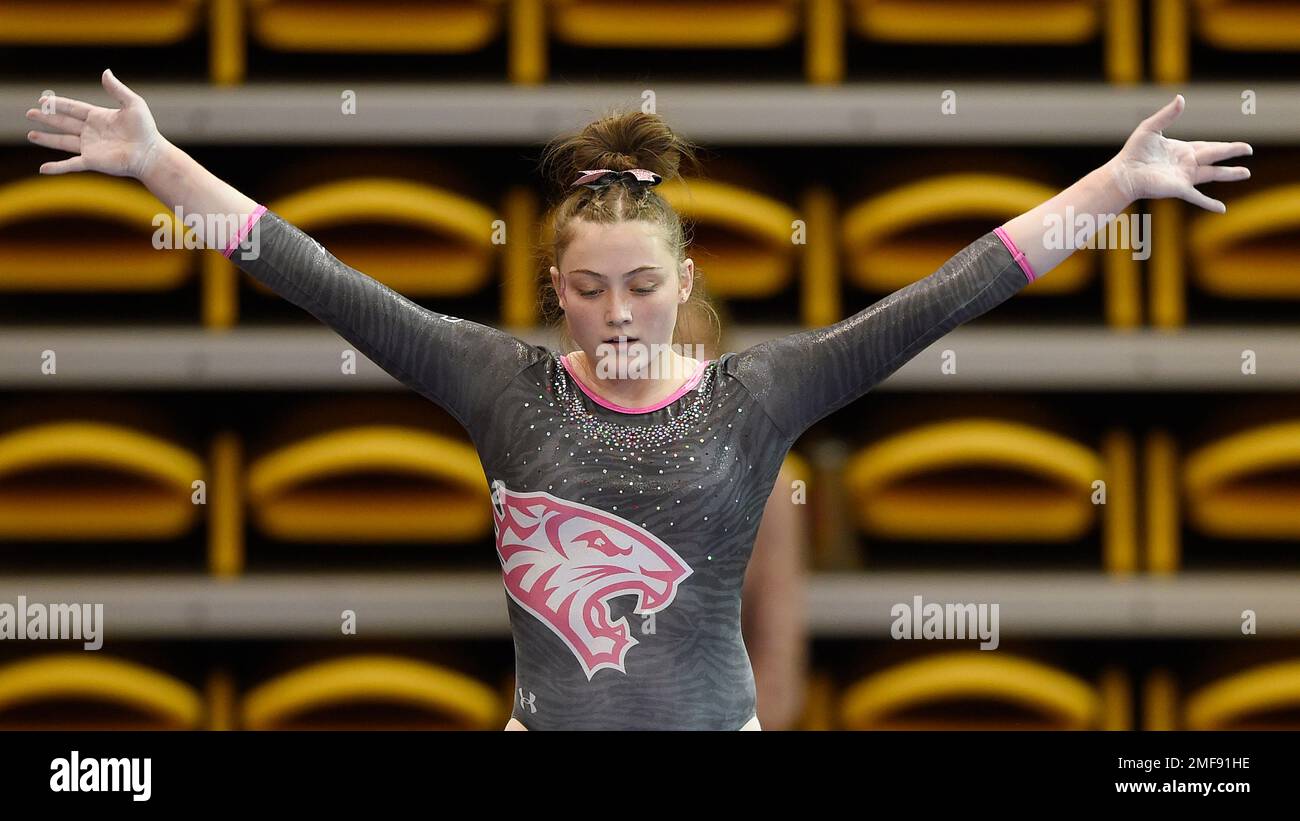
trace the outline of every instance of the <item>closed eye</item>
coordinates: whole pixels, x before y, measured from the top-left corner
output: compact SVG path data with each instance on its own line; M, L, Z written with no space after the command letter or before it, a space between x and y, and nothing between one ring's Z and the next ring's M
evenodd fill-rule
M598 290L584 291L579 291L581 296L589 298L596 296L603 292L603 289L596 289ZM658 288L652 287L648 288L641 288L633 289L635 293L644 294L649 294L654 292Z

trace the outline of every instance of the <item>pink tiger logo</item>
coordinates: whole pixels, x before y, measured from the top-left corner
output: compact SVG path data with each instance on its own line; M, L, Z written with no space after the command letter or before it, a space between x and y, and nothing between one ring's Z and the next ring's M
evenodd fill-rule
M615 596L633 594L638 597L634 612L643 615L662 610L672 604L679 586L693 571L674 550L650 532L606 511L541 492L514 492L498 479L492 483L492 505L497 547L506 591L519 605L544 623L565 642L581 664L589 680L601 669L610 668L626 673L624 662L627 651L637 643L625 617L613 622L608 600Z

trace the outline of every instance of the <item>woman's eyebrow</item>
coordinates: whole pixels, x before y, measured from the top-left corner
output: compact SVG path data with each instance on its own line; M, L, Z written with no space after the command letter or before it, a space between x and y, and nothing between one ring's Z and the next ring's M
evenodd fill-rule
M662 266L652 265L645 265L623 274L623 278L647 270L653 270L658 269ZM605 275L585 269L574 269L569 273L584 273L602 279L606 279Z

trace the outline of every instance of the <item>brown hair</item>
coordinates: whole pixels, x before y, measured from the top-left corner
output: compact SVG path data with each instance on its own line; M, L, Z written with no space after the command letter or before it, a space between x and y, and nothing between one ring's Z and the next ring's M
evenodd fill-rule
M575 347L549 275L549 265L559 266L559 259L574 236L577 220L607 224L640 219L658 226L660 234L679 265L687 257L688 229L670 204L651 187L613 184L597 190L570 186L583 170L607 168L618 171L641 168L657 173L666 181L680 178L683 161L698 172L697 147L676 135L659 115L639 111L613 112L601 116L576 134L557 138L547 145L542 160L543 171L561 190L544 229L542 255L545 260L540 294L543 318L558 334L566 352ZM719 344L721 319L705 293L702 275L697 265L691 294L687 302L680 304L672 342L679 345L704 345L708 356L714 356Z

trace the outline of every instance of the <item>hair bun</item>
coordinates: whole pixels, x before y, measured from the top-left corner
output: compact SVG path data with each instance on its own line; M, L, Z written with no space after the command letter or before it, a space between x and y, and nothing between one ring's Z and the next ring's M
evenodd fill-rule
M550 176L561 189L567 188L585 170L606 168L619 171L641 168L656 173L665 180L679 177L683 160L693 165L697 163L693 146L676 135L660 115L637 111L609 113L590 123L577 134L559 138L548 146L543 161L550 169Z

